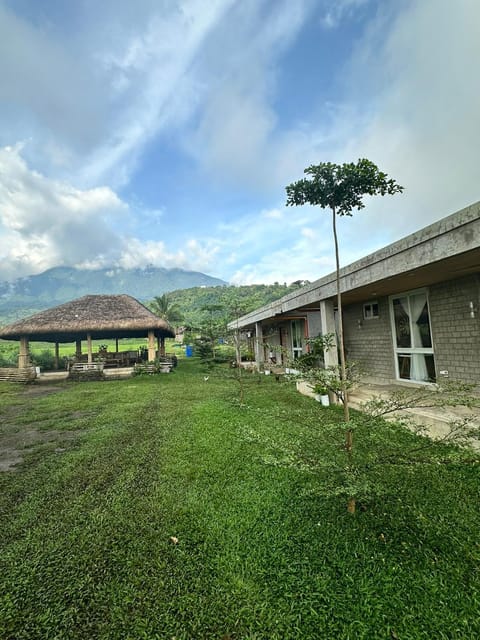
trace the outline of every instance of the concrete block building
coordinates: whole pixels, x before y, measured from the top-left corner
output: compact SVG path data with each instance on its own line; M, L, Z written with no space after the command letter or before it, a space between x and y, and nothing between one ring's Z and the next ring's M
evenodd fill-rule
M480 384L480 201L451 215L341 269L340 285L342 293L344 337L347 359L359 363L367 381L389 384L397 382L424 384L446 378ZM231 329L237 328L251 336L254 343L256 364L260 369L272 363L285 364L287 358L296 358L307 350L306 338L336 331L336 286L334 272L278 300L241 317L230 324ZM335 364L338 358L334 348L325 354L326 364Z

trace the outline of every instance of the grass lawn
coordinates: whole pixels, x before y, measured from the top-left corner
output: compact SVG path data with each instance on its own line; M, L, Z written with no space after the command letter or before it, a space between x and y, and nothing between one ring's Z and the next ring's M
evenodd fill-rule
M186 359L173 374L114 381L24 387L0 383L0 446L27 447L15 471L0 471L0 639L174 639L401 639L472 639L480 637L480 514L479 465L462 463L371 467L377 494L364 500L355 517L347 514L344 498L334 492L342 484L329 463L343 459L341 413L336 407L325 409L270 377L247 376L244 407L238 401L238 382L211 372L206 382L199 362ZM359 417L355 436L357 455L366 457L380 445L381 423L374 429ZM416 437L390 427L393 445L408 445Z

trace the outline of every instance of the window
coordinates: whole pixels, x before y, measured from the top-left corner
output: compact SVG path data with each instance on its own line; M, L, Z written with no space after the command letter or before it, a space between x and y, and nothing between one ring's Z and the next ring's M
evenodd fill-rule
M364 319L369 319L378 318L379 316L379 306L377 301L373 301L369 303L365 303L363 306L363 315Z
M430 324L428 300L426 291L421 290L403 294L391 298L392 325L393 333L397 375L398 379L422 382L435 382L435 364Z

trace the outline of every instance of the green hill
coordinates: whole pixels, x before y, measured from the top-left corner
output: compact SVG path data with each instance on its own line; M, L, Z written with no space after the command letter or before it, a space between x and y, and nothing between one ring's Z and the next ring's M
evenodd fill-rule
M185 325L195 327L204 326L209 321L209 316L213 313L222 315L226 322L280 298L301 286L304 281L293 283L289 285L276 283L271 285L258 284L239 286L205 287L196 287L174 291L169 294L170 302L177 307L183 318Z
M225 281L199 272L187 271L180 269L168 269L149 266L145 268L126 269L118 268L88 270L69 267L56 267L39 274L17 279L10 282L0 282L0 324L7 324L13 321L88 294L129 294L143 302L147 301L158 295L180 289L201 286L210 286L226 285Z

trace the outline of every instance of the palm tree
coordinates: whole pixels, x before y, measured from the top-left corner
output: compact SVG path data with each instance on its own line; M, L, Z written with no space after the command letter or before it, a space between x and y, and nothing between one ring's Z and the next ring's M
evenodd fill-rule
M156 296L148 305L154 314L175 326L179 324L184 319L178 305L172 302L170 297L167 293L160 296Z

